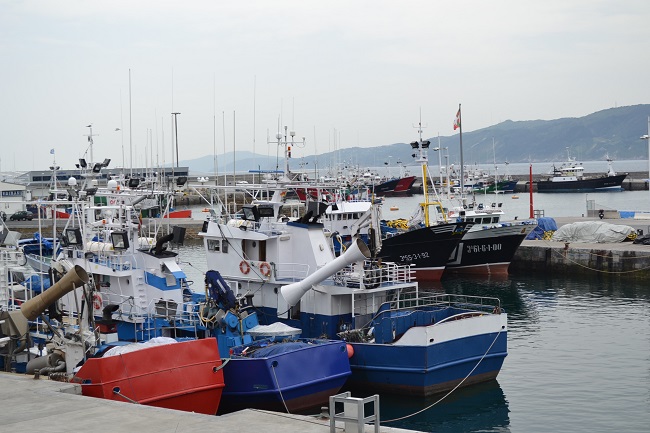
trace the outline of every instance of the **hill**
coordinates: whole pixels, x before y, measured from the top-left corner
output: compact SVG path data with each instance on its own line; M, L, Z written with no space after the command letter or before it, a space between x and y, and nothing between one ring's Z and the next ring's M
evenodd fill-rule
M564 118L552 120L507 121L475 131L463 132L463 152L465 164L502 162L560 162L567 159L567 151L578 159L584 161L605 159L607 155L615 160L648 159L648 142L640 140L640 136L648 133L648 117L650 113L650 104L605 109L580 118ZM305 171L314 170L315 165L321 169L335 166L339 163L346 166L377 167L390 163L394 168L399 160L406 165L413 165L412 148L405 142L365 148L355 147L293 160L289 163L293 171L302 166ZM283 160L247 152L236 152L236 164L232 152L216 156L219 172L245 171L257 169L270 170L283 167ZM440 157L442 164L458 164L460 160L458 132L450 136L440 137L440 145L444 152ZM181 165L189 166L192 173L214 173L214 157L211 155L192 160L181 161ZM431 150L438 147L437 137L431 139L430 160L437 165L438 151ZM419 138L415 135L409 142Z

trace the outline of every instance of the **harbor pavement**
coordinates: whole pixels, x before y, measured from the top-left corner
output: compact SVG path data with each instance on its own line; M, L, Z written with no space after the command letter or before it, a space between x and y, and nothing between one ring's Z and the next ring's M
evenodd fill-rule
M0 372L0 399L2 406L0 413L0 433L28 432L33 433L68 433L78 431L91 431L95 433L176 433L186 432L237 433L284 433L291 432L314 433L326 433L330 431L329 419L250 409L219 416L204 415L82 396L77 393L74 384L58 382L46 379L33 379L32 376ZM386 433L414 433L414 431L380 426L380 431ZM365 425L365 432L374 432L374 425ZM336 432L343 432L343 423L337 423Z

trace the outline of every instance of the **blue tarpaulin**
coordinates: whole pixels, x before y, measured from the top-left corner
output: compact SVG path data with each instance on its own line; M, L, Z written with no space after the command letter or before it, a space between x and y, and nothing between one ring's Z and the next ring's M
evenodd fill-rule
M285 343L272 345L259 349L252 354L252 358L264 358L280 354L294 351L311 346L310 344L303 342L289 342Z
M548 231L557 231L557 225L554 219L550 217L543 217L537 219L538 224L536 228L527 235L526 239L528 240L543 239L544 233Z

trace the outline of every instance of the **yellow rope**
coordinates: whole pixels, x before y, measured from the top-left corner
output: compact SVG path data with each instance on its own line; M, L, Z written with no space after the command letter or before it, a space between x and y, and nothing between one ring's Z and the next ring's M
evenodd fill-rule
M567 250L563 249L553 248L549 242L545 243L550 247L552 252L563 257L567 261L574 264L586 269L597 272L605 274L626 274L644 271L650 269L650 266L639 269L637 269L626 271L614 271L602 270L590 267L578 262L578 261L569 258L564 254ZM609 257L609 255L597 254L586 250L582 250L587 252L588 255L599 257ZM620 257L619 260L626 259L645 259L646 257L636 257Z

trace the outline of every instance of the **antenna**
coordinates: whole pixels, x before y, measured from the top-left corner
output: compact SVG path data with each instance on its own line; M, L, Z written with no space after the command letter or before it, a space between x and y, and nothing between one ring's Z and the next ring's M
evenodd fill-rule
M82 156L84 159L89 150L90 152L90 158L89 158L91 163L94 162L93 151L93 141L92 137L97 135L99 134L93 134L92 131L92 124L90 124L85 127L89 128L89 132L86 136L89 144L88 147Z

